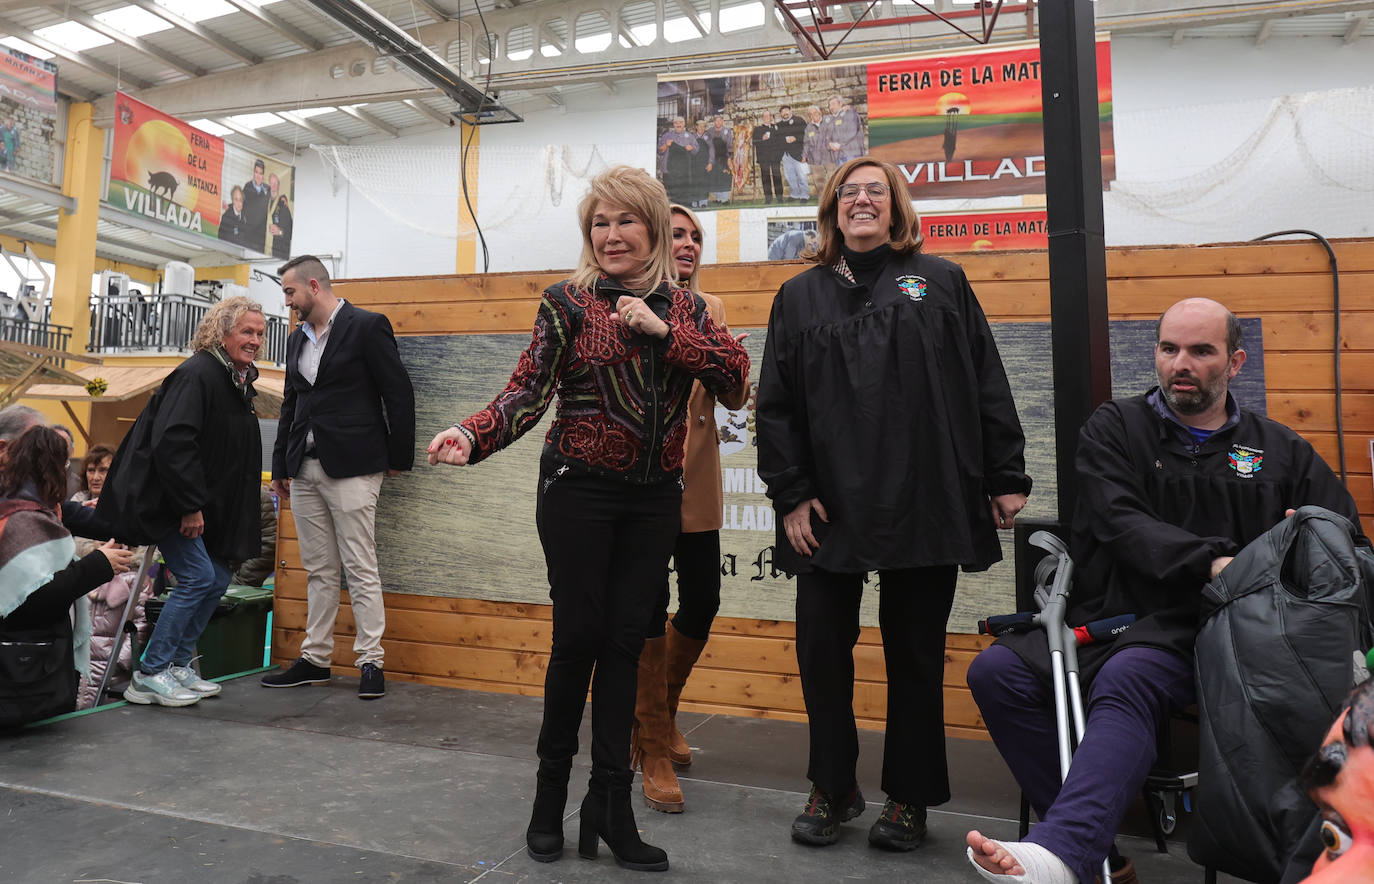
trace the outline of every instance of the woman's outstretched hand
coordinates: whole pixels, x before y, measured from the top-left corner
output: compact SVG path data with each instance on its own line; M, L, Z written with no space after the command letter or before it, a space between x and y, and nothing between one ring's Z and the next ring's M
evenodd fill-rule
M455 426L438 433L427 447L428 463L433 466L442 463L459 466L468 464L472 446L466 434Z
M113 573L120 574L132 570L134 555L133 551L118 543L114 539L110 539L95 550L104 555L110 563Z

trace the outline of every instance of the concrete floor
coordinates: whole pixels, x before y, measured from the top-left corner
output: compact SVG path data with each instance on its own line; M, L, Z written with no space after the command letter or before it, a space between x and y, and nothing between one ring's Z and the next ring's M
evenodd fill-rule
M577 806L586 778L586 738L573 775L563 860L543 865L526 857L522 840L534 790L533 746L540 718L541 700L391 681L386 699L361 703L354 680L336 676L328 686L266 691L249 675L226 682L222 695L184 709L116 705L0 738L0 881L39 884L110 881L119 884L261 884L392 882L661 880L618 868L604 846L595 862L576 857ZM790 842L789 827L805 800L806 730L801 724L683 713L681 721L696 755L691 771L682 777L689 810L680 816L652 812L635 801L643 838L668 850L674 881L771 882L874 880L973 884L979 880L963 856L963 834L972 827L1003 837L1015 837L1018 792L991 743L951 739L949 749L955 800L930 812L929 838L918 851L898 855L869 848L865 836L883 796L878 786L882 735L861 731L860 784L871 805L830 848L808 848ZM1202 882L1202 870L1187 859L1182 842L1163 855L1156 852L1141 811L1129 819L1121 845L1146 883Z

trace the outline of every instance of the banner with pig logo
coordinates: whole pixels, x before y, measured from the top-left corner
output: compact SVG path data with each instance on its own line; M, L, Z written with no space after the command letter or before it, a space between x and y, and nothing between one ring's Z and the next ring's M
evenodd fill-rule
M265 254L288 256L294 209L294 167L250 152L122 93L117 93L108 200L116 209L145 217L182 231L209 239L235 244Z

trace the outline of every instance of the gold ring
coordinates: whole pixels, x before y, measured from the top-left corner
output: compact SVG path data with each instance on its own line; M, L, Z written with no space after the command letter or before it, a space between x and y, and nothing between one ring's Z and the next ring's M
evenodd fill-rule
M633 314L632 310L627 309L624 314L624 320L627 324L631 321Z

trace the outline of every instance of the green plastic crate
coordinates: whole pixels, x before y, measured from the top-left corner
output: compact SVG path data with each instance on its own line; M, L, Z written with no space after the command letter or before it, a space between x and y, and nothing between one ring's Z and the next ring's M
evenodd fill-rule
M259 668L263 665L267 640L268 619L273 606L273 591L271 587L230 586L197 644L201 677L213 678ZM155 624L166 598L165 594L148 602L147 613L150 624Z

